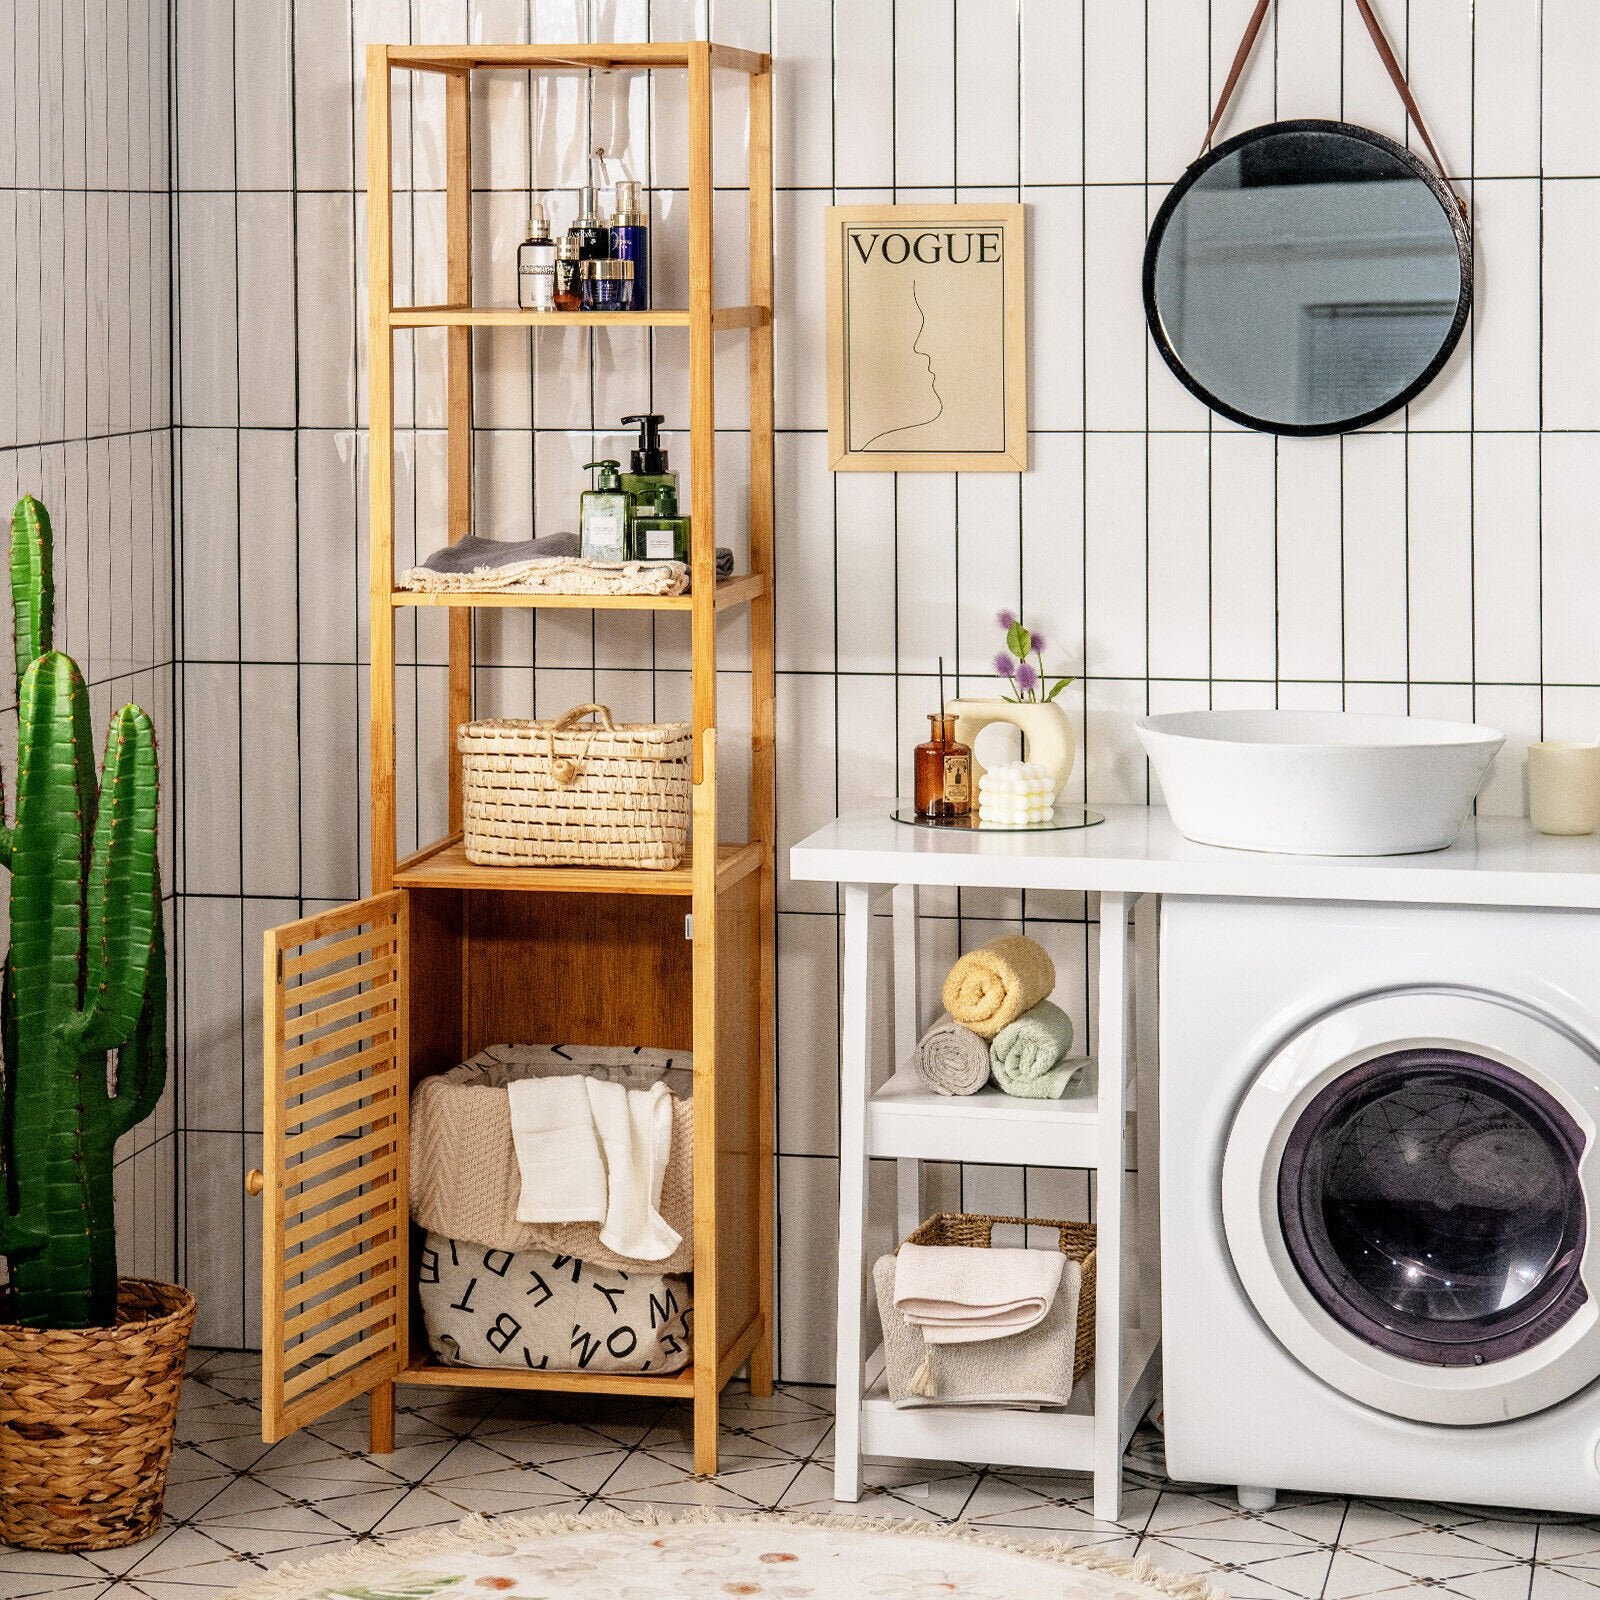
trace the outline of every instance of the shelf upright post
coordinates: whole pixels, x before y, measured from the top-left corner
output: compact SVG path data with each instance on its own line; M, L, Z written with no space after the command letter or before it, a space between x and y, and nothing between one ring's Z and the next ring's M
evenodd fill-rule
M396 859L394 659L393 562L393 334L390 322L393 298L391 67L386 45L370 44L367 51L367 115L369 304L369 556L371 888L375 895L392 889ZM369 1443L373 1454L387 1454L394 1449L394 1382L378 1383L369 1396Z
M771 1394L774 1379L775 1267L775 1190L774 1181L776 1045L775 756L774 459L772 77L770 63L749 77L749 303L764 314L749 328L750 568L764 583L749 609L752 673L751 837L760 844L760 986L757 1026L760 1056L761 1146L763 1156L755 1233L759 1292L763 1331L750 1357L750 1388L757 1397Z
M369 324L369 542L371 709L371 770L370 774L372 891L377 894L391 888L396 856L394 781L395 777L393 563L394 482L394 388L393 333L389 320L393 304L392 131L388 47L373 43L367 51Z
M446 186L447 300L453 308L472 304L471 237L471 68L464 65L453 68L446 77ZM471 326L459 325L448 329L447 394L447 538L450 545L469 535L472 529L473 411L472 376L474 332ZM456 727L471 720L473 614L469 608L452 608L449 613L448 660L448 829L455 834L463 829L462 764L455 737Z
M695 1472L710 1475L717 1471L720 1344L717 1169L718 1157L716 1050L719 999L716 962L718 810L716 784L715 446L711 46L702 40L688 46L690 464L692 509L690 565L694 808L692 845L694 1122L695 1278L693 1433Z
M1124 1349L1126 1138L1127 1085L1131 1055L1128 995L1128 939L1131 905L1128 893L1105 891L1101 893L1099 916L1098 1071L1098 1161L1096 1175L1096 1321L1094 1370L1093 1509L1096 1520L1114 1522L1119 1517L1124 1440L1122 1430Z

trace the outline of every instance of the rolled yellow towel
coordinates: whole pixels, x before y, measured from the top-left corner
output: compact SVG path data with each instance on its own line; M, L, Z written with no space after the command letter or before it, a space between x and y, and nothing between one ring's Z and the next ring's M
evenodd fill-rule
M1051 994L1057 977L1050 954L1033 939L1018 934L999 938L961 957L952 967L943 985L942 1002L951 1017L985 1040L992 1040L1003 1028Z

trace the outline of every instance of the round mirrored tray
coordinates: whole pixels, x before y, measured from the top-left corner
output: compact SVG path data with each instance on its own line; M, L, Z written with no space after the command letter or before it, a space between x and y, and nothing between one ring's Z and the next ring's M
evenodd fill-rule
M1058 803L1050 818L1042 821L1018 824L982 823L975 808L968 816L958 817L931 818L918 815L911 803L898 803L891 814L895 822L942 831L965 832L1009 833L1064 831L1085 828L1104 822L1104 815L1076 804Z

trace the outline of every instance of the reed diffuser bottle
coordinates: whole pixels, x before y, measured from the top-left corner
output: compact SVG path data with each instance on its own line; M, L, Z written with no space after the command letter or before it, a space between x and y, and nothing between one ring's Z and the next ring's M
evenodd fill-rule
M913 768L915 810L920 817L935 819L961 818L970 815L972 798L970 748L955 739L955 715L946 712L943 690L943 663L940 659L940 711L929 714L930 737L915 748Z

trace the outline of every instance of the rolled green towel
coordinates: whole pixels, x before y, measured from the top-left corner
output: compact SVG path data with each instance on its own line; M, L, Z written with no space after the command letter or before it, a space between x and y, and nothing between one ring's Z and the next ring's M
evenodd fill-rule
M995 1082L1006 1093L1017 1097L1047 1099L1060 1098L1069 1083L1086 1064L1088 1058L1067 1056L1073 1040L1073 1025L1066 1013L1049 1000L1041 1001L998 1033L990 1046L990 1065Z

